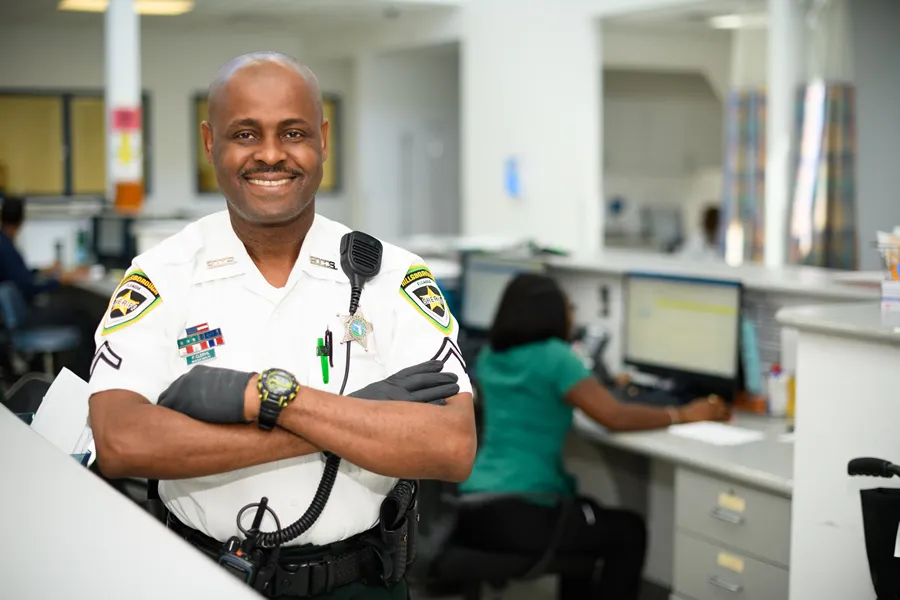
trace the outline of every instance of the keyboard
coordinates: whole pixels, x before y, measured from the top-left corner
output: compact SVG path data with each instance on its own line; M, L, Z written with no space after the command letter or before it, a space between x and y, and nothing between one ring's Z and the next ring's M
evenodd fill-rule
M641 387L632 385L629 385L623 388L615 388L610 391L616 399L623 403L630 404L642 404L654 406L681 406L687 402L684 398L667 391Z

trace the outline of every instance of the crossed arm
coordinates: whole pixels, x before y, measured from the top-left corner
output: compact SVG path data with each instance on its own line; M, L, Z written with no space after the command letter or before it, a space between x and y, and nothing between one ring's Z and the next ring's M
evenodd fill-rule
M211 475L328 450L363 468L386 476L461 481L468 477L475 455L475 433L471 394L463 393L448 399L446 406L387 401L374 401L335 395L303 387L298 397L281 415L278 428L266 433L255 424L224 425L204 423L167 408L155 405L137 393L120 389L95 393L90 400L90 420L96 444L100 469L108 477L143 477L155 479L179 479ZM246 414L252 418L259 412L254 378L245 390Z

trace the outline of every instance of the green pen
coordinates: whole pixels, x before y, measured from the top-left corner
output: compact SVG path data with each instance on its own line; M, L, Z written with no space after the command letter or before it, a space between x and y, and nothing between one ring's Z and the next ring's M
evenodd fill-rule
M318 338L317 345L317 355L319 356L321 364L323 384L329 384L329 367L328 362L327 349L323 338Z

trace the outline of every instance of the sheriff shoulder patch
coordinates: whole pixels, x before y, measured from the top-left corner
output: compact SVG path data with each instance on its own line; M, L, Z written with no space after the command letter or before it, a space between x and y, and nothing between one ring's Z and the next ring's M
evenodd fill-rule
M119 285L114 294L107 313L104 318L101 336L121 329L141 319L162 301L156 287L142 271L136 270L128 274Z
M408 270L401 283L400 292L413 307L433 324L437 329L446 334L452 331L453 324L447 302L429 270L425 265L414 265Z

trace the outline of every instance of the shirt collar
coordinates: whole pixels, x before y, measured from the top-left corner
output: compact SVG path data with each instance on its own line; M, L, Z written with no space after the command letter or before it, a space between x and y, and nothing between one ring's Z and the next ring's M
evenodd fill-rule
M226 210L206 217L198 222L202 239L202 248L195 266L194 283L200 283L244 274L254 266L242 243L237 237L232 227L228 211Z
M335 281L346 281L346 276L341 269L340 262L340 238L336 233L333 223L326 218L317 214L302 246L298 260L297 267L311 277Z
M199 259L195 265L194 282L199 283L245 274L256 269L243 244L234 232L227 210L202 219L199 223L203 244ZM326 218L316 214L302 246L288 285L292 284L298 275L303 274L316 278L337 281L346 281L346 277L340 268L340 239L330 221Z

